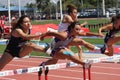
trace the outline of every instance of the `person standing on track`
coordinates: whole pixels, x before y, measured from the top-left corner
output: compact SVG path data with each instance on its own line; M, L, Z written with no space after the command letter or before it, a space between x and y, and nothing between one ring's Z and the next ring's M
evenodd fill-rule
M113 45L119 41L120 41L120 36L119 35L115 35L120 31L120 14L116 14L118 15L112 17L111 23L100 28L99 30L99 34L103 36L104 36L102 33L103 30L107 30L107 33L104 39L104 43L105 43L103 47L101 49L101 53L105 54L109 56L113 56L114 50L114 46ZM108 51L106 51L106 48L108 48Z
M6 64L7 64L15 57L19 57L19 58L23 57L31 52L32 50L40 52L45 52L47 48L45 48L38 46L35 44L29 41L30 40L34 38L40 38L41 34L30 35L29 33L29 29L31 25L29 17L25 16L21 16L17 22L16 25L15 24L11 32L11 36L9 41L4 52L4 53L0 59L0 70L2 70Z
M69 26L67 30L66 31L58 32L52 32L48 31L48 32L42 34L40 38L41 38L42 41L44 38L44 37L49 36L54 36L55 38L55 44L54 48L53 48L51 53L50 55L52 58L46 62L43 62L40 66L48 65L52 64L56 64L59 59L67 59L72 61L78 64L80 64L84 66L82 67L89 68L90 66L90 62L86 63L83 62L77 57L75 55L68 47L69 46L77 46L82 45L91 50L100 50L100 48L96 47L93 45L81 39L76 37L76 36L80 35L78 36L83 36L90 35L92 34L81 33L80 30L81 27L80 26L77 22L72 22ZM98 34L93 34L98 36L100 35Z

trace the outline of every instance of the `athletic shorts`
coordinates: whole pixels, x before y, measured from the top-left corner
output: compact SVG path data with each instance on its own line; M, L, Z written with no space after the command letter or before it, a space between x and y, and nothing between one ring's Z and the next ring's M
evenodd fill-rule
M21 49L21 47L7 47L4 52L5 53L6 52L10 54L11 55L13 56L11 57L19 57L19 53Z

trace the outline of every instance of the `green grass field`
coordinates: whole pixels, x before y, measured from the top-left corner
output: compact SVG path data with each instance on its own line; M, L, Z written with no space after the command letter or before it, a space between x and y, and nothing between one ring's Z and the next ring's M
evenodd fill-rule
M87 19L79 19L79 22L82 23L85 21L89 22L87 23L89 24L87 25L92 24L105 23L109 21L103 18L99 18L93 19L89 18ZM32 24L49 24L47 23L59 24L60 20L37 20L35 21L31 21Z

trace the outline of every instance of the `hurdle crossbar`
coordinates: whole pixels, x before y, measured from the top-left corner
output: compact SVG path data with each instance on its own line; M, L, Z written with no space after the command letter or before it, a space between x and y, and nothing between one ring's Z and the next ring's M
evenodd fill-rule
M7 76L19 74L27 73L38 72L41 67L40 65L40 67L36 67L26 68L13 70L1 71L0 72L0 76Z
M9 76L19 74L27 73L38 72L42 67L43 69L43 66L39 66L37 67L25 68L13 70L0 71L0 76ZM53 69L66 68L67 63L58 63L60 64L48 65L50 66L45 66L45 68L48 67L49 69Z
M97 63L107 61L105 62L110 61L119 60L120 59L120 55L116 55L112 56L109 56L97 58L91 59L87 59L83 61L85 62L90 60L94 63Z

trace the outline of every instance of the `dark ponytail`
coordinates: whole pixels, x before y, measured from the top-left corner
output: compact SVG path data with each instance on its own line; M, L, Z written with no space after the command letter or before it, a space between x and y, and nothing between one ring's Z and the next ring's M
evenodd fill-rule
M73 22L68 26L68 30L69 32L75 28L75 25L79 25L79 23L77 22Z
M117 20L120 19L120 14L116 14L118 15L112 17L111 22L112 23L113 23Z
M70 14L74 9L78 10L77 9L75 6L71 5L67 5L67 13Z
M17 28L21 28L22 29L21 23L22 24L23 23L23 19L29 16L24 15L22 16L18 19L14 25L13 30Z

